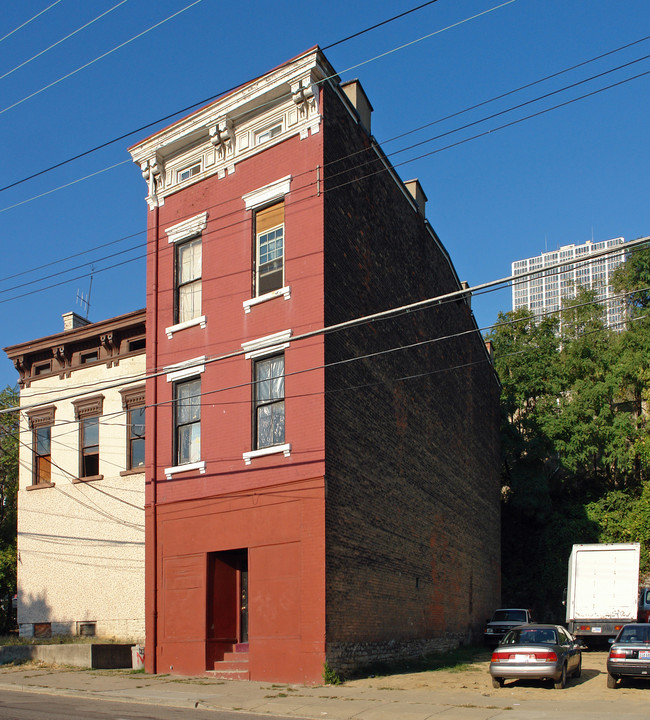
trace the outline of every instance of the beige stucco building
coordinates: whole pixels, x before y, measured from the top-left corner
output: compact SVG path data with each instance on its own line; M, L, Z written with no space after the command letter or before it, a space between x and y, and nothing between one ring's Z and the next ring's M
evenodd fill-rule
M91 324L72 312L64 315L64 332L6 348L20 375L20 467L18 501L18 623L21 636L94 635L141 642L144 638L144 424L145 310Z

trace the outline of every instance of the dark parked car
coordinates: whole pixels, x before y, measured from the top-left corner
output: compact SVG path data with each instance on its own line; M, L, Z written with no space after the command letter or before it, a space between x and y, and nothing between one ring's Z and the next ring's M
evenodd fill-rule
M507 632L511 629L519 625L534 622L530 610L518 608L503 608L495 610L491 620L487 621L484 631L484 639L487 645L495 646L499 644Z
M650 624L628 624L621 629L611 645L607 661L607 688L616 688L619 680L625 677L636 678L650 678Z
M506 679L524 679L553 680L555 689L564 689L568 676L580 677L582 662L582 645L561 626L544 624L531 624L520 626L509 631L493 653L490 665L490 673L492 677L492 683L495 688L501 687Z

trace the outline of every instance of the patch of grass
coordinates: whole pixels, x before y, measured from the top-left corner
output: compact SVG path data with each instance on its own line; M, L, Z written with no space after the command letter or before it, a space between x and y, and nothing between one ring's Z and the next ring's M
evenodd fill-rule
M433 653L416 658L392 663L378 663L367 666L355 673L355 678L413 673L418 672L432 672L439 671L460 672L480 670L472 666L476 663L487 661L490 657L490 653L484 646L462 646L444 653Z
M325 684L330 685L338 685L342 682L342 678L333 670L331 668L327 662L325 662L323 668L322 677Z

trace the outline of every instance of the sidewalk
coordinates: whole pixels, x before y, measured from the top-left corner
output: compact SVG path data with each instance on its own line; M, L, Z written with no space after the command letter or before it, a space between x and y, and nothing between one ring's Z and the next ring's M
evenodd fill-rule
M350 685L310 687L268 683L159 675L155 676L116 670L86 670L31 665L16 667L0 667L0 691L17 691L92 697L182 708L237 711L308 719L353 720L505 720L577 717L592 720L605 720L615 716L627 718L647 718L647 697L628 697L624 691L615 692L607 702L571 697L568 693L549 690L543 699L522 699L516 691L506 689L497 696L462 687L455 691L423 689L403 690L361 687Z

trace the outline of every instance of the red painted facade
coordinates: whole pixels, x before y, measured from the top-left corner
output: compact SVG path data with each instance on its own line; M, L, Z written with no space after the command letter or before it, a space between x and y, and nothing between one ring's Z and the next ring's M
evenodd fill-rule
M205 473L181 472L166 480L163 469L173 465L173 384L162 374L148 384L149 426L148 468L155 468L147 485L147 538L156 537L156 573L152 571L155 547L148 542L147 585L147 671L199 674L207 672L240 640L237 571L229 570L227 552L240 551L247 555L248 571L249 644L248 667L251 678L311 683L321 676L324 659L324 482L323 336L285 350L286 438L298 452L257 458L247 467L241 455L252 448L251 361L242 356L206 364L201 376L201 458L206 464ZM214 358L241 348L241 343L287 329L299 334L323 327L323 246L322 201L312 191L317 166L322 156L322 134L301 140L297 135L238 165L235 173L220 179L214 176L166 198L164 205L149 213L148 242L148 340L156 353L150 353L150 372L200 356ZM278 297L245 312L242 303L252 297L253 212L246 209L241 196L287 175L295 176L285 202L285 275L291 287L291 300ZM206 327L189 327L168 338L164 329L174 323L174 250L164 229L207 209L207 226L202 234L202 307ZM157 654L148 640L157 636Z
M336 141L349 134L351 148L368 149L368 137L355 108L339 88L333 72L320 52L312 51L130 149L149 183L147 294L147 431L146 562L147 672L198 674L217 671L221 676L303 683L319 683L328 654L360 653L362 643L411 643L443 633L449 642L483 620L487 605L497 601L498 537L498 487L492 470L477 472L479 459L465 476L486 478L486 506L473 510L493 527L488 562L481 555L484 537L462 554L463 575L451 578L458 586L451 619L436 621L436 590L411 598L411 586L396 585L393 597L382 597L381 582L392 578L377 560L394 554L395 576L411 561L400 553L395 531L376 537L391 516L408 526L406 533L419 549L408 551L421 567L412 587L420 588L420 575L437 576L434 537L459 534L455 519L442 531L429 528L431 507L417 497L412 505L419 518L393 511L400 483L428 484L429 458L418 455L425 469L412 467L407 442L421 443L424 423L410 416L415 400L399 388L387 400L376 397L376 411L351 397L329 392L326 363L364 352L386 329L346 341L318 332L327 325L435 293L427 277L440 275L439 289L458 290L458 280L400 181L384 173L371 195L346 194L345 203L323 192L330 156L350 152ZM252 457L254 426L252 401L253 357L243 355L242 344L290 331L284 338L284 451ZM264 205L264 189L282 180L290 184L284 203L284 292L245 307L255 295L255 210ZM202 322L175 327L176 248L168 230L207 212L201 235ZM200 461L185 469L175 463L174 386L182 362L195 360L194 368L181 377L200 377ZM377 272L373 266L386 240L377 240L361 216L378 212L381 204L398 225L403 213L432 260L418 259L402 272L388 251ZM457 423L471 433L476 426L498 427L494 412L487 421L480 406L473 421L464 413ZM374 465L384 450L405 463L399 472L378 470ZM444 321L466 327L474 321L464 305ZM195 181L182 183L177 170L193 163L200 168ZM491 436L474 454L487 462L485 447L493 451ZM256 207L247 207L247 198L257 190L263 194ZM369 495L364 489L368 473L377 483ZM427 337L427 327L415 327L415 338ZM419 277L417 294L403 289ZM346 177L329 170L334 186ZM463 596L470 582L469 614ZM390 226L377 215L377 229ZM482 344L471 338L473 353ZM396 452L386 442L399 442Z

